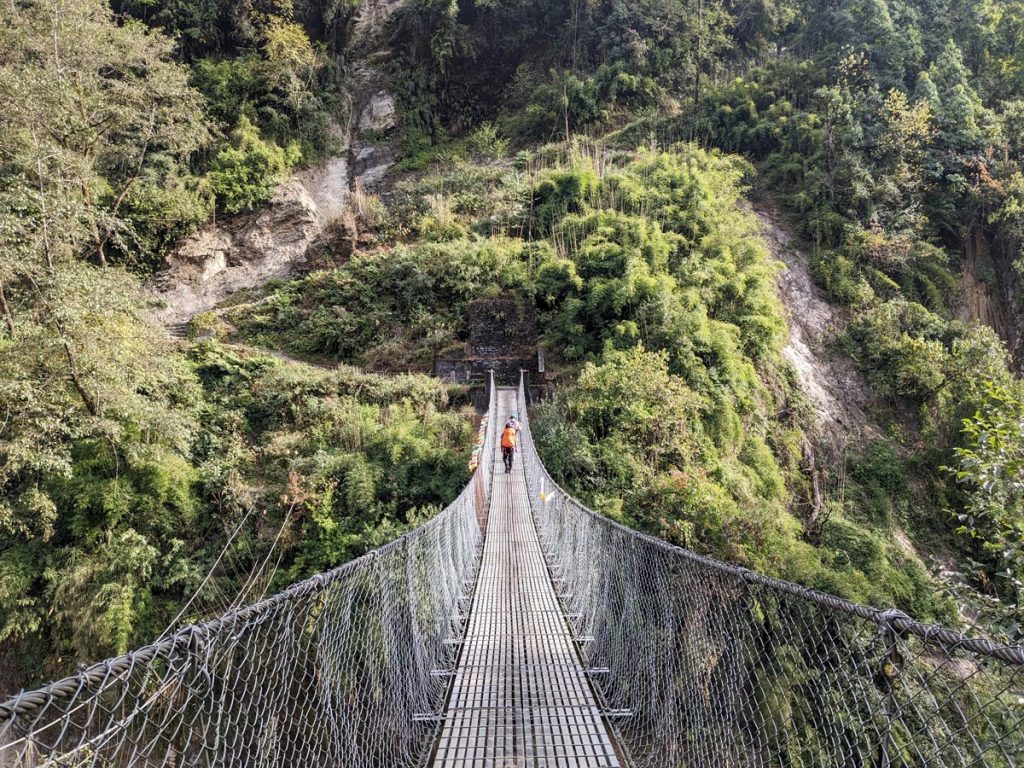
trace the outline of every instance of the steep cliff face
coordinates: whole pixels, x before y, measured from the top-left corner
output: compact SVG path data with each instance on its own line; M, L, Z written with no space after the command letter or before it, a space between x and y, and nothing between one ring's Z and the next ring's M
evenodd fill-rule
M960 317L967 322L979 322L992 328L1003 339L1011 353L1017 372L1024 370L1021 346L1021 330L1024 326L1021 310L1014 298L1020 290L1019 279L1013 268L1014 253L1005 245L992 243L982 228L977 227L964 240L963 263L960 277L961 297L959 308Z
M1004 338L1008 330L1007 318L999 293L995 268L986 239L982 230L978 227L965 239L963 268L961 273L962 303L960 314L964 320L980 322L991 327Z
M874 403L868 384L850 357L836 348L835 340L845 327L846 319L829 301L825 293L814 281L809 256L794 243L785 224L774 209L760 204L754 207L773 257L785 265L777 279L779 294L786 310L789 337L782 351L783 357L793 366L800 389L813 409L814 416L802 448L801 469L807 480L805 519L804 535L807 540L819 541L828 512L828 478L831 467L845 467L849 450L856 452L883 433L870 414Z
M351 170L351 187L371 188L379 183L395 161L397 154L393 136L397 121L395 97L389 91L389 81L382 65L392 57L389 37L392 17L402 6L404 0L364 0L355 14L350 27L347 57L351 64L351 104L347 128L349 139L347 153Z
M753 207L774 257L786 266L778 278L779 293L787 310L790 336L782 354L797 370L802 390L815 410L817 428L822 445L835 446L877 437L879 432L869 415L872 399L868 385L849 357L834 349L831 343L843 326L844 319L814 280L808 256L796 247L777 211L763 203ZM969 323L981 323L993 329L1005 342L1018 372L1024 371L1024 353L1021 330L1024 326L1024 313L1016 297L1021 291L1020 279L1013 267L1014 250L1002 244L993 244L983 228L976 228L965 240L959 283L960 291L954 302L960 318Z
M285 276L305 260L307 251L330 223L330 207L321 209L305 184L296 179L281 185L273 199L262 210L206 226L185 240L168 258L168 267L153 279L151 289L160 306L154 314L160 321L168 325L184 322L196 314L208 310L236 291L261 285L271 278Z
M380 184L395 161L396 108L394 96L389 92L387 78L379 64L388 58L387 26L403 0L364 0L351 22L345 52L349 91L344 109L336 118L334 133L337 153L318 164L300 171L280 185L274 197L260 210L211 222L183 241L167 260L167 266L150 284L158 320L168 325L179 324L204 311L209 310L240 289L257 287L272 278L286 276L302 267L315 243L329 237L345 237L354 227L348 204L353 189L371 189Z

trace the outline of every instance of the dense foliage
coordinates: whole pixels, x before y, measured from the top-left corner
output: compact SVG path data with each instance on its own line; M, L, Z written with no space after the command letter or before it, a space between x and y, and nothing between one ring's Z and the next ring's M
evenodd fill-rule
M79 255L100 264L115 261L145 272L156 268L175 241L210 217L215 205L228 212L247 210L268 199L290 166L319 157L330 148L329 123L338 76L329 64L323 44L313 44L288 3L272 10L236 15L230 3L218 11L190 3L170 4L153 16L153 5L127 3L124 9L177 36L177 43L130 17L115 17L105 0L74 0L56 9L46 0L36 0L11 6L0 35L0 240L12 254L36 238L50 237L52 250L70 241ZM231 32L218 33L214 20L231 17Z
M180 237L207 219L217 206L228 212L246 211L266 200L289 168L328 150L328 118L338 77L326 54L353 7L295 8L289 3L253 7L240 3L108 4L102 0L73 0L59 5L34 0L7 7L0 41L0 455L0 689L30 684L151 639L174 620L206 615L357 555L450 501L462 485L470 427L458 391L418 378L376 379L348 369L328 373L207 342L184 355L151 320L135 273L149 273Z
M215 333L250 347L210 341L179 349L150 324L135 274L154 270L177 240L213 215L257 208L291 169L331 152L331 120L343 117L345 30L359 4L348 0L177 0L159 3L125 0L27 0L9 6L0 35L0 545L0 688L41 679L157 634L179 613L202 615L355 555L435 510L461 486L469 428L460 391L418 377L376 378L345 367L329 372L254 352L259 344L323 362L420 372L467 339L466 308L473 299L510 295L537 310L543 344L562 375L553 401L538 408L537 437L555 477L603 513L687 546L859 600L899 606L923 618L957 619L926 573L921 552L961 561L965 584L1001 609L1020 603L1024 396L1003 343L1019 339L1020 247L1024 233L1024 28L1019 0L676 0L539 2L411 0L401 4L388 29L406 175L380 196L353 194L357 252L301 279L281 282L209 322ZM877 439L842 450L814 444L811 414L780 351L787 333L773 263L741 198L750 184L783 208L814 257L815 277L842 311L837 343L860 366L873 395ZM807 468L816 447L841 455L832 467ZM1004 610L992 632L1011 638L1021 630Z
M916 455L917 471L930 486L928 507L964 509L971 519L988 494L983 465L964 461L963 444L976 445L993 390L1019 392L1000 339L981 323L993 326L1007 339L1016 343L1019 246L1019 84L1012 62L1018 54L1017 5L973 3L932 6L896 1L846 4L814 14L791 37L801 56L785 55L718 86L679 124L704 140L747 155L762 166L762 182L792 213L795 224L817 248L816 275L835 301L849 306L853 317L842 341L891 412L885 418L903 427L903 447ZM1006 553L1004 537L969 524L958 529L971 535L961 546L980 563L986 588L1015 602L1022 571ZM961 455L959 488L952 488L940 471L955 450ZM997 485L1018 483L1019 469L1007 461ZM1020 520L1024 510L1007 489L1008 518ZM1002 411L1018 398L1008 393Z
M471 421L454 407L463 395L424 377L377 378L348 368L329 372L204 342L183 357L138 318L118 314L95 326L88 339L76 339L83 393L59 384L64 355L42 331L19 322L17 337L0 344L0 362L13 376L0 387L0 410L4 416L1 522L4 543L0 560L0 636L4 644L4 688L67 671L69 664L120 652L156 636L174 619L186 597L197 596L185 609L185 617L202 616L281 588L297 578L330 568L388 540L453 499L465 481ZM130 295L131 285L117 285L121 294ZM91 414L83 392L96 404Z
M396 28L409 43L404 64L405 133L409 147L465 132L467 115L495 121L514 143L611 131L623 147L685 139L743 155L758 168L757 190L782 206L813 253L817 280L854 321L840 330L840 343L866 374L879 406L873 416L888 435L867 451L890 451L903 480L882 502L852 471L863 459L852 454L825 479L855 515L862 502L894 523L919 532L919 547L945 553L958 530L967 535L955 547L970 561L973 585L1014 602L1022 574L1017 564L1007 577L1002 536L989 527L959 526L957 516L987 502L986 479L976 464L959 463L959 482L943 468L978 442L993 385L1008 392L1001 409L1008 419L1021 393L1003 342L1019 357L1022 181L1021 21L1024 9L1018 1L844 0L837 2L713 0L628 3L450 3L425 0L410 4L406 23ZM630 260L627 289L602 285L596 296L578 295L557 342L572 360L636 332L615 299L651 304L665 289L664 280L637 270L641 262ZM622 228L605 216L570 223L587 240L585 262L608 256L603 232ZM593 178L551 178L538 201L539 218L562 211L567 182L592 189ZM1008 460L998 466L997 482L1009 505L1008 519L1021 520L1024 508L1008 487L1019 481L1020 468ZM656 251L672 240L670 228L660 221L665 232L645 231L643 247ZM603 326L603 338L589 340L586 312L593 307ZM909 481L920 492L914 509L903 490ZM565 272L563 286L582 276ZM580 339L597 346L579 350Z
M464 341L467 303L488 291L518 290L528 276L524 262L530 247L521 241L498 239L476 241L463 240L398 247L385 253L359 254L338 269L316 273L300 281L288 282L273 291L270 299L232 314L237 325L247 336L277 344L302 355L339 360L376 368L430 371L436 353Z
M564 382L553 402L539 407L535 427L544 458L555 477L602 512L680 544L860 600L897 604L922 616L946 615L945 603L931 592L925 567L911 548L885 539L893 518L865 513L866 504L834 505L824 534L809 542L806 521L793 513L808 487L801 466L808 411L780 351L787 332L774 286L776 271L752 214L739 209L740 194L752 167L738 159L682 145L672 150L606 153L585 143L569 149L543 149L519 160L520 172L505 164L480 166L465 157L402 186L379 230L412 242L356 255L340 267L272 287L268 296L231 312L231 321L247 338L282 346L296 354L385 367L429 367L434 355L467 340L466 308L470 299L510 295L536 306L545 347L580 378ZM441 224L446 235L433 243Z

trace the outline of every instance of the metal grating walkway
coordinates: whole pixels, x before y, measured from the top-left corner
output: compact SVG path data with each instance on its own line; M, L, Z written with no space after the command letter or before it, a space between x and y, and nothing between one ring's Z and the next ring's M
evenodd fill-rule
M531 512L522 463L517 455L512 474L505 474L499 446L496 441L492 500L480 570L462 648L433 766L439 768L591 768L620 765L582 665L545 564ZM516 390L498 389L498 417L503 419L516 410Z

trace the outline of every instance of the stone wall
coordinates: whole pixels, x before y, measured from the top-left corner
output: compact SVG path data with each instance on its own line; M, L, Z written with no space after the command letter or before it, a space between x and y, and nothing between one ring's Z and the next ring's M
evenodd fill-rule
M467 353L471 357L523 357L525 351L534 348L537 334L535 309L531 303L527 303L515 298L499 298L495 299L479 299L471 302L468 308L468 322L471 329Z
M456 382L475 382L486 381L490 370L494 370L496 382L503 386L510 386L518 383L520 370L525 369L536 375L536 359L518 357L446 358L440 357L435 362L434 373L438 378Z
M466 348L439 357L435 362L435 375L443 379L466 382L486 380L489 371L494 369L496 382L501 385L513 385L518 382L520 369L537 372L536 343L537 334L535 309L532 304L516 298L492 298L472 301L467 311L470 335Z

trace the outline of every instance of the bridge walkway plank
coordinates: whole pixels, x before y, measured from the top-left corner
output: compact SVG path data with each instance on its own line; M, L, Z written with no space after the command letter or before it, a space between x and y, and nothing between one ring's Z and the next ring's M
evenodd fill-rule
M499 447L496 443L492 500L479 574L433 767L445 768L617 768L619 763L598 703L592 691L544 561L530 507L523 466L517 455L512 474L505 474ZM498 389L498 413L502 418L516 410L516 390Z

